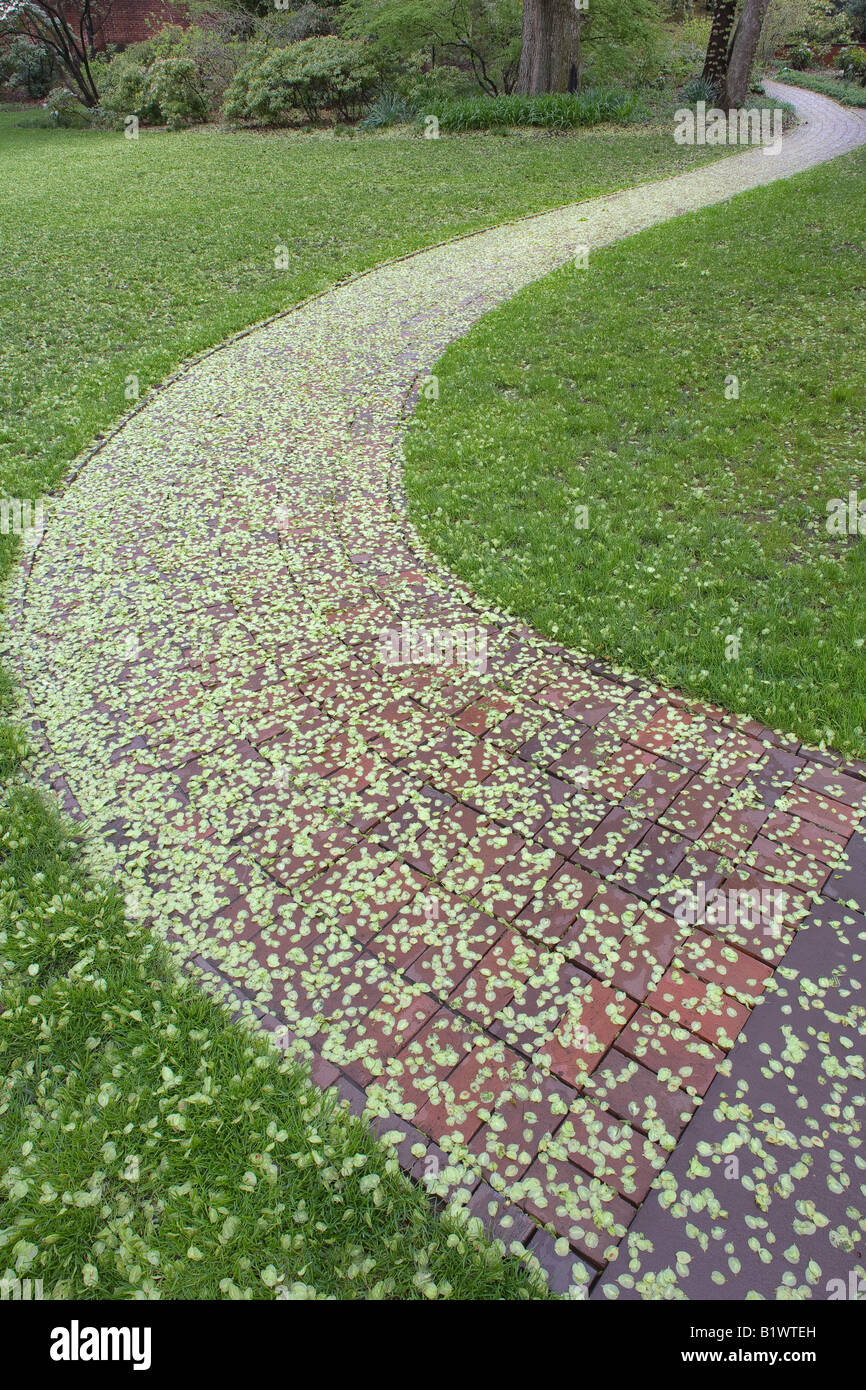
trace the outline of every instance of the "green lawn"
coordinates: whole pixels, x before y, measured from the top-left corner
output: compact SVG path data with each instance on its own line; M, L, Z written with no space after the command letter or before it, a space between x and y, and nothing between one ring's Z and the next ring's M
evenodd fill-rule
M197 991L179 983L151 939L123 919L121 889L93 882L66 828L27 784L19 731L8 717L0 728L0 768L8 783L0 803L0 1056L6 1081L0 1096L0 1266L43 1280L47 1296L273 1297L274 1282L299 1286L296 1296L517 1298L541 1295L529 1272L466 1231L442 1220L363 1129L309 1091L299 1073L236 1026ZM126 378L137 374L143 393L191 355L353 272L440 239L688 167L713 153L674 146L669 124L557 136L519 134L425 141L417 136L254 135L205 129L173 134L145 131L137 144L115 134L44 130L31 112L0 111L0 238L5 266L0 292L0 493L33 499L58 486L71 459L127 410ZM0 537L0 574L8 573L16 554L13 537ZM4 674L0 712L14 715L15 691ZM276 246L288 247L288 270L274 269Z
M62 828L35 794L21 791L3 803L0 880L0 1073L0 1269L43 1281L45 1298L412 1298L519 1299L545 1296L537 1276L485 1243L478 1230L438 1217L423 1191L403 1176L393 1152L375 1144L366 1125L350 1119L273 1049L229 1021L226 1013L193 986L179 984L165 953L144 928L125 923L120 894L90 882Z
M673 146L670 124L552 136L545 134L478 135L427 140L416 134L336 138L323 134L224 132L209 128L172 133L143 130L137 142L116 134L34 128L32 113L0 111L0 240L5 268L0 291L0 414L0 490L32 498L55 486L69 461L127 408L126 378L136 373L142 394L188 357L359 270L442 239L703 163L712 150ZM288 250L288 269L275 270L275 247Z
M859 489L866 503L863 421L866 345L863 299L866 240L866 152L861 151L811 172L649 231L592 256L588 270L565 268L519 294L452 347L438 364L439 402L422 401L408 440L408 490L414 523L447 563L488 599L510 608L549 636L814 741L866 757L866 545L860 536L828 533L828 503ZM726 378L738 377L739 399L726 399Z

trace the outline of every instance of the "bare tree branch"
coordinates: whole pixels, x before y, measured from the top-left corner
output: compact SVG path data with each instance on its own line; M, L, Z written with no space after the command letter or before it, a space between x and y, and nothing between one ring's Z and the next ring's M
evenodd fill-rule
M89 60L93 53L97 32L103 31L113 6L113 0L76 0L63 8L75 12L68 17L52 0L0 0L0 36L21 35L50 50L86 105L92 107L98 104L99 94Z

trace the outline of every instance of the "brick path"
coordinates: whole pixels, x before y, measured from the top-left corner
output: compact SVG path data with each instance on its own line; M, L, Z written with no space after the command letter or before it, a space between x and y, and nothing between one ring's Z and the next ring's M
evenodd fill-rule
M14 633L45 773L72 812L86 819L99 863L123 876L129 913L146 915L188 969L312 1061L314 1078L376 1115L379 1133L401 1130L400 1159L440 1195L458 1188L497 1236L527 1242L560 1283L594 1278L610 1259L833 868L841 862L864 805L866 770L799 747L796 740L702 706L541 640L517 621L484 608L425 552L404 516L398 446L404 416L444 347L492 306L574 254L817 163L866 140L865 119L808 92L784 90L806 118L774 159L756 150L683 175L433 248L338 287L186 368L86 460L53 509L47 533L24 574ZM693 892L698 909L685 921L681 908Z

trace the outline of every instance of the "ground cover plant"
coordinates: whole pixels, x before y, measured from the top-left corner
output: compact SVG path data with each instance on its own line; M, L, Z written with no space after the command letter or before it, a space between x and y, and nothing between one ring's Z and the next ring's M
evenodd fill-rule
M866 663L862 597L866 559L857 519L840 524L841 509L864 483L859 407L863 392L863 323L860 303L864 239L864 156L859 154L590 256L590 269L566 268L516 296L451 348L436 367L439 401L422 401L408 441L408 487L413 519L423 535L480 594L518 613L546 634L701 697L862 757L866 751Z
M866 106L866 87L856 82L846 81L825 71L792 71L784 68L779 74L779 80L790 85L818 92L846 105L857 107Z
M441 129L455 132L530 126L547 127L561 130L598 125L604 123L628 124L640 118L646 111L636 93L613 89L599 89L572 95L556 94L537 97L525 97L514 94L492 97L475 97L430 104L424 115L436 115Z

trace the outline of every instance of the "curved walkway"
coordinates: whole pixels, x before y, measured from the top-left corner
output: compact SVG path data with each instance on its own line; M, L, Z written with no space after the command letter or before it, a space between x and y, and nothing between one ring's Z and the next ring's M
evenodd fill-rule
M23 584L13 632L47 776L93 832L95 853L129 885L128 911L145 914L188 967L313 1060L314 1075L401 1132L400 1159L442 1194L458 1179L473 1208L501 1238L528 1240L558 1286L595 1277L611 1258L811 905L854 835L866 787L863 768L842 769L785 737L622 675L541 640L511 617L486 610L419 545L402 508L398 448L404 415L442 350L487 310L588 245L592 250L658 222L809 167L866 141L864 117L804 91L780 89L805 119L774 158L753 150L698 170L435 247L341 285L187 367L89 457L57 503ZM720 884L732 909L715 921L705 900ZM681 889L700 900L693 922L675 918ZM764 892L762 918L728 890ZM653 1276L653 1259L633 1239L631 1260ZM675 1250L703 1248L681 1225Z

